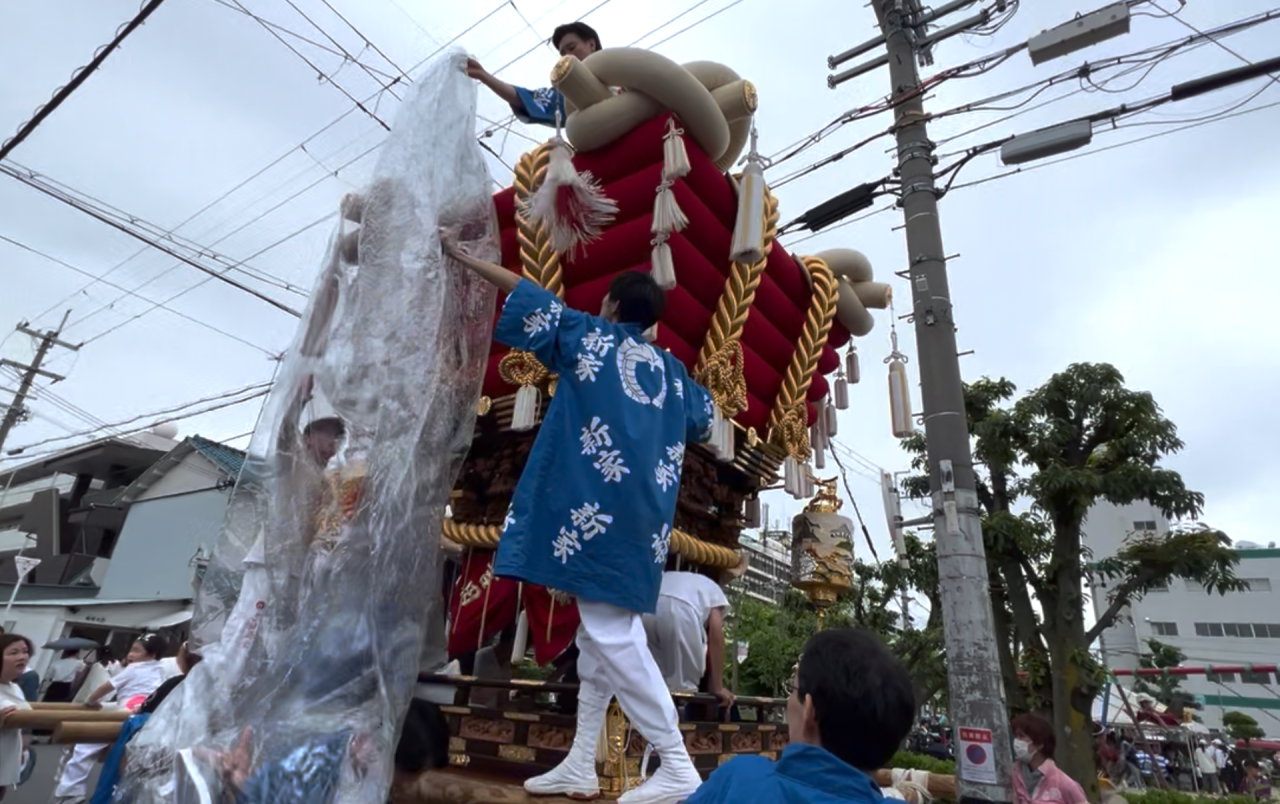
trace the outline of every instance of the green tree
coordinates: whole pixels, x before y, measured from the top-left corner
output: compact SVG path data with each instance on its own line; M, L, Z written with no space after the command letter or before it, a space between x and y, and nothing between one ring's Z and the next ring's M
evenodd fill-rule
M1223 714L1223 726L1232 740L1243 740L1247 743L1252 740L1261 738L1265 736L1265 732L1254 718L1239 711L1228 711Z
M1166 418L1150 394L1128 389L1120 372L1108 364L1074 364L1010 405L1016 387L1006 380L983 379L966 387L966 410L973 438L978 485L1002 670L1011 707L1050 710L1058 736L1057 763L1097 798L1090 708L1105 675L1088 649L1130 603L1174 577L1196 580L1212 591L1227 592L1243 586L1233 572L1238 559L1224 534L1203 526L1182 527L1166 534L1142 534L1130 539L1118 554L1088 567L1082 536L1084 519L1094 503L1150 503L1171 520L1195 520L1203 508L1203 495L1187 488L1179 474L1160 465L1163 459L1183 449L1174 424ZM1106 582L1107 606L1091 627L1086 627L1084 585L1091 572ZM926 446L922 436L906 440L905 447L915 454L914 466L924 472ZM928 497L927 479L916 476L903 485L909 495ZM1028 686L1018 683L1019 664L1028 670Z
M1133 685L1134 692L1148 695L1167 706L1172 714L1181 718L1184 709L1189 705L1191 698L1181 687L1182 676L1166 674L1154 677L1138 677ZM1139 658L1140 667L1150 669L1166 669L1180 666L1187 657L1177 648L1154 639L1148 639L1147 644L1149 652L1143 653Z

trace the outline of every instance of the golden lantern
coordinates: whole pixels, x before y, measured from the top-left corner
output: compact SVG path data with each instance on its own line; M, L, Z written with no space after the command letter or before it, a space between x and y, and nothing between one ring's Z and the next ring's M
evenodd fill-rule
M802 513L792 519L792 585L804 593L816 610L819 629L826 610L835 603L839 595L852 589L853 574L852 569L853 554L852 549L853 524L850 519L839 514L842 504L836 493L837 478L817 481L818 491Z

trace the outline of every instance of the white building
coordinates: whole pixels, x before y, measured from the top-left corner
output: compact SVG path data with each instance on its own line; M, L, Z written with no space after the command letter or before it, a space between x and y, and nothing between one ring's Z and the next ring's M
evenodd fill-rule
M13 558L18 555L40 559L40 565L24 578L3 621L4 629L28 636L38 646L62 637L83 637L108 646L119 656L140 632L170 629L179 636L191 616L196 577L202 558L208 556L219 535L230 495L245 456L239 451L194 435L180 442L143 433L147 438L108 438L0 473L0 488L11 488L0 502L0 593L8 601L16 579ZM38 650L31 667L43 674L54 653Z
M746 572L729 587L740 590L749 596L761 601L771 603L779 603L791 583L791 534L786 531L762 531L758 533L743 532L739 539L740 549L748 555L749 563Z
M1100 646L1106 666L1113 669L1133 669L1152 638L1183 651L1186 666L1244 666L1280 663L1280 551L1273 543L1265 547L1247 542L1238 542L1237 576L1248 583L1249 591L1224 595L1206 592L1198 583L1176 580L1131 604L1117 623L1103 633ZM1185 676L1181 687L1203 704L1202 719L1210 729L1221 729L1223 712L1238 710L1254 718L1270 737L1280 736L1280 677L1268 671ZM1141 504L1119 507L1100 503L1091 511L1085 524L1084 540L1096 560L1114 555L1126 538L1139 531L1168 532L1169 524L1151 505ZM1098 583L1091 591L1096 615L1108 607L1106 586Z

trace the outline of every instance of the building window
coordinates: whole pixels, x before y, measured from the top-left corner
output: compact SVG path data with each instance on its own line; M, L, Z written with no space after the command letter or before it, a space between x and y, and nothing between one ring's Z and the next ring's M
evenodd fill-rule
M1241 674L1241 679L1242 683L1251 684L1257 684L1268 685L1271 683L1270 672L1250 672L1246 671Z
M1265 638L1280 639L1280 624L1272 624L1218 623L1194 623L1196 636L1207 637Z
M1272 588L1270 579L1264 578L1258 579L1245 579L1244 582L1247 586L1249 592L1271 592Z
M1218 673L1206 672L1206 679L1211 683L1215 683L1219 682L1225 684L1236 683L1236 675L1233 673Z
M1152 630L1154 636L1160 636L1171 637L1178 636L1178 628L1176 623L1170 622L1150 622Z
M1155 532L1157 529L1155 521L1149 520L1143 521L1134 521L1134 532Z

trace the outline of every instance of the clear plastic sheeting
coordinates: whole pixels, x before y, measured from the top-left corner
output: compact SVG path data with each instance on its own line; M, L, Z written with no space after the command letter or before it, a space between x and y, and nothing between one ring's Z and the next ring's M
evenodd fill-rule
M476 89L463 73L464 54L456 52L430 66L404 102L365 193L343 199L343 213L296 340L285 358L258 426L218 544L201 584L191 646L204 657L131 743L115 800L141 804L381 802L386 799L398 733L421 667L442 654L445 610L441 583L441 522L451 487L470 443L493 319L495 291L465 269L442 259L436 226L457 227L460 240L478 257L496 262L499 256L488 171L475 137Z

